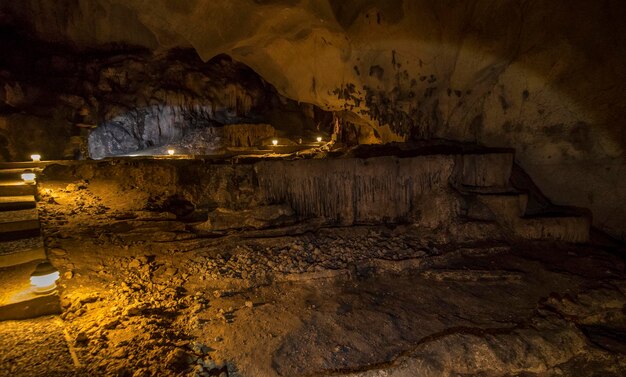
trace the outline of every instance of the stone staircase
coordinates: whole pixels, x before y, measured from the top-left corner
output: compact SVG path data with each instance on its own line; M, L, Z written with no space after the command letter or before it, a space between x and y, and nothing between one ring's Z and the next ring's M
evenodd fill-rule
M553 205L537 190L529 190L527 185L523 188L514 187L513 182L520 182L519 177L513 177L514 151L499 151L501 152L462 155L457 160L457 170L455 185L465 200L464 216L470 220L487 221L496 221L505 227L512 236L530 240L545 239L581 243L589 241L591 220L587 214L568 207Z
M30 283L30 276L39 263L47 259L43 241L40 231L40 226L36 204L36 184L25 184L21 179L21 174L25 172L39 173L44 163L0 163L0 320L15 319L22 319L60 312L59 298L56 291L44 295L35 293Z

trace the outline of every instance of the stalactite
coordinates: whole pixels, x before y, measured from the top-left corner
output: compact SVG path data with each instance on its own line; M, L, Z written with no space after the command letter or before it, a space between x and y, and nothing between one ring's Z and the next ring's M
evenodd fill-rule
M222 127L223 131L223 137L226 141L227 145L235 147L250 147L260 145L262 140L275 136L276 131L273 126L266 124L236 124L234 125L227 125Z
M383 157L364 160L354 159L261 162L255 165L260 188L263 195L268 202L275 203L287 202L301 216L320 216L340 224L364 223L384 219L395 220L410 217L420 196L430 191L446 187L453 173L454 161L451 156L421 156L410 158Z

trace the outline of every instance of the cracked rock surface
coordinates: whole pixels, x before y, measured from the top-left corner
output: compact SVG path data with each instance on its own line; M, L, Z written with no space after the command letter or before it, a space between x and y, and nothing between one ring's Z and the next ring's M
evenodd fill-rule
M74 193L70 199L44 195L40 214L52 263L61 270L60 290L65 313L59 318L0 323L0 340L12 346L2 350L0 373L18 376L45 375L170 376L307 376L330 375L361 376L566 376L587 375L620 376L626 374L626 348L624 344L626 289L623 260L611 248L542 242L514 243L496 239L475 243L455 241L434 231L425 234L411 226L357 226L333 228L305 228L285 234L248 230L210 238L203 237L168 213L141 211L122 213L79 184L65 189ZM71 351L77 356L78 367L67 354Z
M234 0L156 1L134 0L63 0L47 3L36 1L0 1L3 23L48 42L60 42L85 49L110 49L113 44L158 53L191 47L204 62L224 53L251 68L286 98L334 111L342 118L341 131L361 143L413 139L441 138L517 148L517 159L549 197L559 198L565 204L593 209L595 225L617 237L625 238L626 192L615 187L624 187L626 134L622 122L626 115L625 89L626 67L626 7L623 1L554 0L452 1L412 0L278 0L266 1ZM54 43L42 58L28 47L26 53L17 53L24 43L7 43L8 56L22 55L13 66L8 65L0 76L0 103L13 110L38 95L48 99L51 89L36 87L31 81L48 59L52 68L63 67L63 59ZM86 86L87 97L74 93L58 102L77 103L75 111L97 99L102 113L107 103L128 105L129 92L141 83L145 67L135 57L112 52L119 57ZM168 64L149 71L173 84L159 89L161 80L139 92L155 107L145 119L148 123L170 112L166 110L198 89L205 93L203 80L215 80ZM0 117L0 128L57 138L61 131L49 132L49 124L65 124L66 111L43 119L19 114ZM72 68L50 71L53 89L79 87ZM232 108L230 89L218 90L225 112ZM238 89L237 104L252 104L245 92ZM286 124L291 112L283 108L278 125ZM204 98L189 103L204 106L217 102ZM112 89L109 102L97 93ZM320 119L322 127L329 127L329 119ZM26 114L41 114L26 106ZM565 190L574 182L580 189ZM130 108L143 107L140 100ZM288 127L296 132L296 122Z

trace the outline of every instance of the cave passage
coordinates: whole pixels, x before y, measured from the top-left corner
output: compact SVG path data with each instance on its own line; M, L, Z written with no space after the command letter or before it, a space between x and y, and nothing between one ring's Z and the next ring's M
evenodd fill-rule
M252 148L270 144L276 133L275 127L265 124L251 124L221 125L212 120L210 109L194 109L190 110L171 106L153 106L155 107L134 110L104 123L90 133L88 140L89 157L96 159L117 156L150 156L167 155L171 149L178 155L222 155L227 147L240 148Z
M31 1L0 0L0 376L253 377L626 376L626 131L626 2L622 0L477 0L455 1L411 0L79 0Z
M219 55L205 63L195 53L183 50L175 50L163 55L143 57L144 66L152 75L136 72L132 80L127 76L133 76L133 65L128 60L105 66L106 78L101 84L99 94L106 110L100 116L96 126L91 129L87 138L88 157L95 159L117 156L150 156L167 155L171 149L178 155L220 155L226 153L253 152L273 146L273 140L281 148L291 146L294 151L298 145L310 147L319 138L326 139L332 126L333 114L313 105L297 102L280 95L272 85L268 83L249 67L232 59L226 55Z

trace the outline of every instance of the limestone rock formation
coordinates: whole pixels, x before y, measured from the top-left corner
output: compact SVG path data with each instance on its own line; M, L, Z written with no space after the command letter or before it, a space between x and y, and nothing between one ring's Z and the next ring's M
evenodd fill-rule
M283 225L294 219L294 212L289 206L283 205L270 205L268 206L261 206L241 211L235 211L224 208L218 208L209 215L209 220L206 222L197 226L196 229L200 231L221 231L245 229L261 229L276 226Z
M225 53L251 67L288 98L342 112L347 121L358 125L360 136L385 141L401 139L439 137L517 148L517 159L547 194L562 203L590 207L594 213L594 224L616 236L624 237L626 198L626 163L624 156L626 137L622 125L626 112L624 96L626 77L626 6L619 0L592 2L583 0L565 1L500 1L362 0L338 1L318 0L226 1L64 0L52 2L29 1L1 1L2 20L29 28L40 38L55 42L69 42L85 48L123 43L161 52L176 47L193 47L204 61ZM3 83L5 103L21 103L34 93L10 79Z
M169 144L196 154L202 154L225 145L246 146L275 135L277 127L282 135L296 137L312 137L314 126L326 113L309 105L301 105L278 94L275 89L248 67L222 54L205 63L191 49L173 49L163 53L155 53L134 47L103 48L85 53L65 44L61 47L32 39L11 29L7 34L0 36L0 45L13 52L0 58L0 65L6 78L0 104L0 151L5 160L23 160L36 151L47 159L70 158L99 158L122 154L143 153L148 154L157 150L166 150ZM236 128L221 129L225 124L253 124L248 129L249 137Z
M130 119L123 117L119 117L93 130L88 137L89 156L94 159L106 157L125 155L165 155L169 149L173 149L177 154L200 155L219 154L229 147L258 147L266 140L274 137L277 132L273 126L266 124L237 124L221 126L213 125L205 125L195 128L188 127L188 123L184 121L180 109L168 108L159 110L159 113L166 112L162 118L155 122L146 122L146 119L153 117L149 111L141 115L142 120Z

